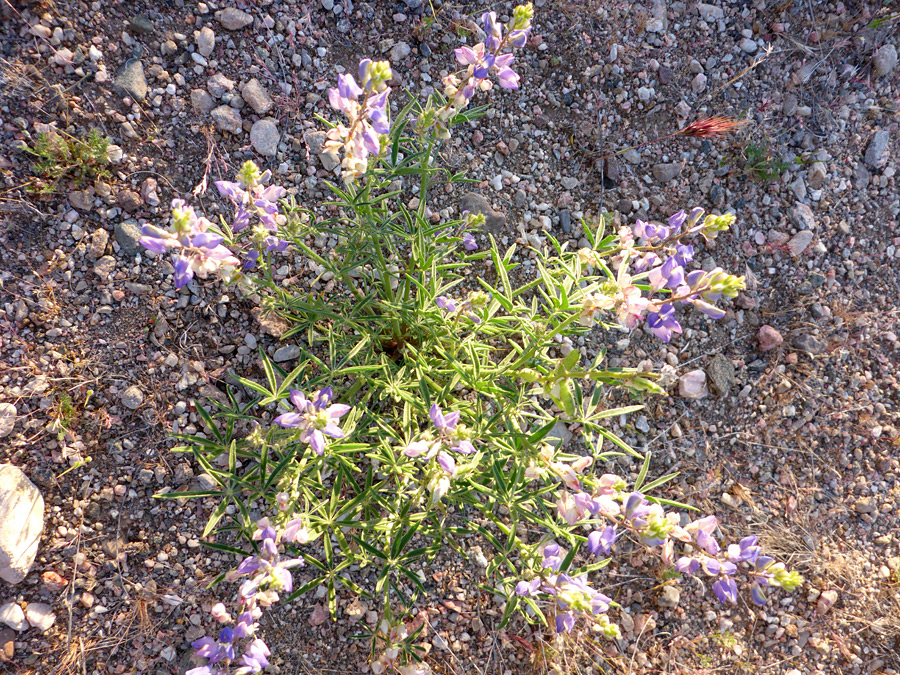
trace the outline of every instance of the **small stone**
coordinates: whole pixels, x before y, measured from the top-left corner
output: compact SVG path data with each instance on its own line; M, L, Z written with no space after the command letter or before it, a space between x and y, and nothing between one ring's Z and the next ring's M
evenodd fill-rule
M116 261L112 256L104 256L97 260L93 269L94 273L104 281L109 281L115 271Z
M209 57L215 49L216 40L216 36L213 30L207 26L205 26L197 33L196 40L197 50L203 57Z
M21 607L17 603L9 602L0 607L0 621L10 628L18 632L22 632L28 628L28 623L26 619L25 614Z
M757 42L751 38L744 38L740 43L740 48L746 53L751 54L756 52L758 48Z
M28 622L32 627L44 632L50 629L55 622L56 618L51 606L45 603L29 603L25 609L25 614Z
M155 178L151 177L147 177L143 182L141 186L140 193L141 197L151 206L158 206L160 203L160 199L158 195L158 184Z
M129 96L139 102L145 99L148 91L148 87L143 68L142 63L139 59L132 58L127 60L118 71L115 80L115 85L124 95Z
M10 464L0 464L0 578L13 585L22 581L30 570L37 552L44 524L44 501L39 490L20 469Z
M216 106L215 100L206 89L194 89L191 93L191 103L192 109L196 115L205 115L211 112Z
M721 396L726 396L735 382L735 370L731 360L721 354L716 354L711 360L706 369L706 372L712 386L713 390Z
M154 33L155 28L153 24L147 16L143 14L139 14L132 19L129 26L133 31L141 34L150 35Z
M143 247L139 243L141 235L141 229L135 220L128 220L116 223L114 234L115 238L122 250L127 255L132 256L143 251Z
M126 407L132 410L136 409L143 403L143 394L137 386L130 386L121 393L120 398L121 403Z
M796 234L788 241L787 246L791 254L796 257L800 255L810 244L814 236L813 232L809 230L802 230Z
M235 82L225 76L221 73L217 73L207 80L207 89L212 96L219 99L234 88Z
M674 608L679 605L681 593L679 587L674 585L666 585L662 587L660 595L657 600L657 605L661 608Z
M568 234L572 232L571 218L571 214L568 209L561 210L559 215L560 219L560 225L564 233Z
M880 77L888 75L896 66L898 62L898 56L896 47L892 44L885 44L873 54L872 61L872 72L875 77Z
M827 178L827 168L823 162L814 162L809 168L807 172L807 181L812 189L816 190L821 188Z
M310 155L315 156L319 156L323 151L324 144L327 139L327 134L323 131L311 131L304 134L303 138L308 148Z
M253 125L250 132L250 140L253 147L258 153L264 156L274 157L276 155L280 136L275 121L269 118L256 121Z
M117 202L126 212L131 213L141 207L144 202L138 193L131 190L121 190L117 196Z
M68 582L69 581L53 570L47 570L41 576L42 584L44 589L52 593L57 593L67 586Z
M765 352L776 348L783 343L783 336L773 327L769 325L762 325L757 333L757 338L760 350Z
M332 11L334 7L334 0L320 0L322 6L324 10L328 11Z
M708 80L707 76L703 73L698 73L692 80L691 85L692 91L696 94L703 92L706 88Z
M108 242L109 234L104 228L99 228L90 235L90 244L87 252L87 256L89 259L96 260L103 256Z
M10 628L0 629L0 664L5 663L11 663L15 653L15 633Z
M243 122L240 113L232 107L226 105L222 105L211 111L211 116L217 127L221 130L237 135L243 131Z
M822 592L819 596L816 607L816 613L820 615L824 615L831 609L838 599L838 592L835 590L827 590Z
M270 111L275 104L266 90L255 77L249 80L241 89L241 97L257 114L262 115Z
M812 355L817 355L823 353L827 346L824 342L813 336L808 334L801 334L794 338L793 342L793 346Z
M789 117L794 115L797 110L799 102L797 97L793 94L789 93L784 96L782 103L782 114Z
M791 210L791 219L798 228L808 230L815 230L817 227L817 222L810 206L801 202L797 202Z
M83 212L90 211L93 206L93 199L89 193L85 191L73 191L69 193L68 198L69 203L76 209Z
M562 420L558 420L546 437L546 440L550 443L559 447L564 447L573 437L573 435L566 424Z
M7 402L0 403L0 439L10 435L13 430L15 424L17 413L17 409L15 405Z
M682 170L682 164L679 162L672 162L670 163L661 163L653 166L653 174L657 181L663 183L667 183L679 176Z
M461 213L467 211L473 214L479 214L485 216L485 229L496 237L502 233L506 224L506 216L499 212L494 210L489 201L481 194L470 192L462 196L459 203L459 209Z
M686 373L679 377L678 384L679 395L685 398L690 398L697 399L706 397L708 393L706 373L702 370L697 369Z
M566 190L572 190L576 188L579 184L579 179L572 177L564 177L559 181Z
M724 10L720 7L716 5L704 3L698 3L697 8L698 12L703 20L709 22L715 21L724 18Z
M276 350L273 356L273 360L277 363L279 363L295 359L299 357L301 353L300 347L296 345L285 345Z
M873 499L868 497L864 497L857 500L854 507L857 513L864 514L869 514L877 511L877 507Z
M410 45L405 42L398 42L390 49L390 61L395 64L408 56L411 52Z
M215 16L218 21L226 30L235 31L242 29L253 22L253 18L250 14L235 8L229 7L215 13Z
M866 150L864 156L864 162L874 169L880 169L887 163L888 159L889 132L886 130L880 130L875 133Z

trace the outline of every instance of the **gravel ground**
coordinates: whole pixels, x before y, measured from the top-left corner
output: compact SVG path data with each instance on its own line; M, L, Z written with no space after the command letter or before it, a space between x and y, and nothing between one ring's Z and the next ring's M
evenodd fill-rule
M479 207L502 244L540 245L546 233L578 247L582 220L608 210L623 222L664 217L684 206L737 212L737 226L698 256L703 265L747 275L748 286L719 323L690 315L684 333L666 346L645 333L598 335L581 346L590 355L607 345L612 365L645 363L674 373L672 397L650 399L644 412L611 424L634 447L653 452L653 473L680 471L666 495L720 514L729 535L755 534L808 579L801 589L761 610L744 604L725 609L692 581L673 587L635 555L608 568L626 636L614 644L584 633L559 640L519 622L497 631L501 607L477 587L491 551L472 538L467 561L442 556L425 570L431 593L415 607L431 667L437 673L577 672L690 673L896 673L900 667L900 416L898 118L897 20L890 21L890 2L690 2L536 1L535 30L517 62L522 90L491 93L492 110L443 147L443 159L481 182L435 195L434 220ZM227 177L248 157L268 166L303 205L320 205L335 174L314 115L329 115L323 96L339 67L351 70L363 55L392 59L398 85L426 94L451 63L451 51L484 7L469 2L254 0L230 6L189 2L57 2L0 4L0 180L0 460L20 467L44 494L46 522L37 561L23 583L0 586L0 601L26 609L23 630L0 626L0 661L16 673L181 673L195 665L188 642L204 634L214 596L204 586L235 561L199 543L209 503L151 498L158 491L198 489L208 479L184 456L171 454L167 433L198 430L193 398L220 397L231 373L259 377L257 345L289 364L277 322L253 319L252 306L213 281L175 292L167 262L144 255L135 242L140 222L161 220L171 198L190 196L208 217L228 210L202 182ZM377 615L365 603L343 594L336 622L325 613L321 594L269 613L263 625L279 673L367 673L365 644L350 637ZM38 198L22 186L31 179L28 157L17 149L47 126L78 134L95 127L115 143L110 175L80 187L63 180L55 194ZM708 139L675 138L640 146L711 113L748 121L736 134ZM316 288L314 265L285 258L277 277ZM508 16L513 4L499 1L490 8ZM516 256L528 274L528 252ZM91 463L64 472L87 455Z

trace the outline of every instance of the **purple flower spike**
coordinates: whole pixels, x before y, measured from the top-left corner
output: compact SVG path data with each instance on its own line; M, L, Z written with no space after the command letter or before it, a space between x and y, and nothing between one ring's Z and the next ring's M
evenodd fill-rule
M329 405L332 397L331 388L313 394L312 400L307 400L303 394L296 390L291 390L290 400L300 412L286 413L278 417L273 421L281 426L288 428L298 428L303 429L299 440L309 443L317 455L322 455L326 445L325 436L333 438L343 438L345 434L338 424L339 419L350 410L350 406L342 404Z
M668 343L673 335L682 333L682 328L675 317L675 312L674 307L670 304L666 304L661 308L659 313L649 313L647 316L647 325L651 332L658 338Z
M713 584L713 590L720 601L724 603L728 602L733 604L737 603L737 586L734 580L728 576L720 579Z
M236 672L243 673L259 673L269 665L269 661L270 651L264 642L260 639L255 639L245 647L241 661L245 668L241 668Z

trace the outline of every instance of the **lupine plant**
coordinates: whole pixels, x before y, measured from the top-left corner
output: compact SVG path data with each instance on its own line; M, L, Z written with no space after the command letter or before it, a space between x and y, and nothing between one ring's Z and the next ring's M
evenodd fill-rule
M455 50L461 70L445 77L443 94L391 104L391 65L364 59L356 77L344 72L327 98L341 120L329 127L327 149L341 154L341 183L328 184L335 197L327 219L297 201L249 161L233 181L217 182L219 194L233 205L233 217L215 225L176 199L168 228L146 225L142 242L149 251L174 254L174 284L180 288L214 272L292 326L281 338L299 348L298 366L288 372L259 352L264 381L239 377L250 402L229 389L229 403L196 404L207 434L179 436L218 488L176 495L218 499L203 533L211 547L244 557L228 578L239 582L235 621L222 603L211 614L224 628L193 645L210 663L191 674L259 672L271 654L255 633L263 608L323 586L330 611L335 613L339 589L375 600L382 614L370 635L372 672L411 675L426 672L404 616L425 588L417 570L443 550L463 553L459 537L476 534L494 548L482 588L506 599L503 624L516 610L563 633L586 619L611 639L619 636L613 598L603 592L603 569L618 549L640 547L657 552L661 561L681 574L709 580L719 601L737 603L739 579L759 605L774 588L793 590L801 578L762 553L754 535L720 546L715 515L682 520L686 506L652 495L673 476L648 480L650 453L642 457L602 424L605 419L637 411L640 404L605 410L601 404L607 387L624 388L637 396L666 394L655 373L605 366L602 349L590 362L571 342L593 330L643 331L667 342L682 331L679 316L688 306L710 321L725 315L716 302L736 295L744 280L720 270L690 270L696 247L727 229L735 217L680 210L663 224L638 221L608 234L609 216L581 223L589 247L573 252L550 236L534 252L536 265L529 272L515 264L516 246L502 251L493 238L479 251L480 216L466 213L444 223L427 212L428 190L464 180L437 164L437 150L455 129L484 113L473 101L495 83L514 91L522 81L512 69L515 51L525 46L532 19L531 5L523 5L504 27L492 11L483 16L484 41ZM272 272L274 255L309 261L320 281L315 292L295 278L276 281ZM625 453L643 461L635 481L595 469ZM579 426L580 441L563 448L551 434L560 421ZM350 567L375 570L372 587L360 587L350 576ZM464 271L473 264L488 267L473 283ZM305 563L304 582L295 588L291 569ZM311 241L337 242L317 251ZM419 201L408 208L410 191ZM276 514L259 522L259 512Z

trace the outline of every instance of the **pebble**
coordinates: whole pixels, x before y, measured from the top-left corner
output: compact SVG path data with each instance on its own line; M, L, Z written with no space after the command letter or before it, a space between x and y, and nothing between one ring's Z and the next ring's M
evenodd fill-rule
M115 85L124 95L129 96L139 102L146 98L148 91L148 87L143 68L142 62L138 59L133 58L127 60L119 70L115 79Z
M798 106L798 98L793 94L788 93L784 97L782 103L782 113L786 116L792 116L796 113Z
M706 3L698 3L697 8L698 12L703 20L709 22L718 20L724 18L724 11L720 6Z
M215 49L216 39L215 32L207 26L205 26L197 33L196 40L197 50L203 57L209 57Z
M874 501L870 497L865 497L857 500L854 507L857 512L863 514L869 514L877 511L877 507Z
M888 131L883 129L876 132L866 149L864 156L865 163L874 169L880 169L888 162L888 147L890 136Z
M243 131L242 120L240 113L233 108L227 105L222 105L211 111L211 116L217 127L221 130L237 135Z
M249 104L257 114L262 115L270 111L275 104L269 94L256 78L252 78L241 88L241 96L245 102Z
M256 121L253 125L250 132L250 140L253 147L258 153L264 156L274 157L276 155L280 136L275 121L269 118Z
M459 209L461 213L467 211L474 214L479 214L485 216L485 229L497 236L502 232L506 224L506 216L499 212L495 211L488 200L481 194L471 192L463 195L459 202Z
M796 257L800 255L809 245L812 241L814 234L809 230L801 230L788 241L787 246L791 254Z
M654 176L658 182L665 183L669 182L678 176L679 176L683 168L681 162L673 162L669 163L661 163L654 165L652 170ZM628 159L626 155L626 160Z
M890 74L896 66L898 62L898 56L896 47L892 44L886 44L881 47L873 54L872 61L872 72L875 77L881 77Z
M216 106L215 100L206 89L194 89L191 93L190 99L193 112L198 115L205 115L211 112Z
M215 16L217 20L226 30L233 31L241 30L253 22L253 17L249 14L241 10L231 7L216 12Z
M822 353L826 350L826 345L824 342L813 336L808 334L801 334L794 338L793 342L793 346L812 355L817 355Z
M676 585L668 584L662 587L660 595L657 600L657 605L661 608L674 608L678 606L680 602L681 594L680 588Z
M234 88L235 82L225 76L221 73L217 73L207 80L207 89L214 98L221 98L228 92L229 92Z
M95 262L93 269L94 273L102 280L105 282L110 280L115 271L116 261L112 256L103 256Z
M756 41L751 38L744 38L740 43L740 48L745 52L749 54L755 53L758 49L758 45Z
M800 229L813 230L817 229L817 222L810 206L801 202L797 202L790 212L793 223Z
M838 592L835 590L826 590L819 595L816 607L816 614L823 615L831 609L838 599Z
M411 53L411 46L405 42L398 42L390 49L390 59L393 64L397 64Z
M143 247L140 245L139 240L141 236L141 229L135 220L127 220L116 223L114 233L115 239L124 253L129 256L133 256L143 251Z
M17 409L15 405L7 402L0 403L0 438L4 438L10 435L13 430L15 424L17 413Z
M708 79L706 75L702 73L698 73L693 79L691 83L692 91L696 94L703 92L706 88Z
M143 401L143 394L137 386L130 386L121 393L120 398L121 403L126 407L132 410L138 409Z
M760 350L765 352L775 349L783 343L783 336L773 327L769 325L762 325L757 332L757 338Z
M714 391L721 396L726 396L735 382L735 369L730 359L721 354L716 354L711 360L705 370Z
M685 398L699 399L707 396L709 392L707 386L707 377L705 371L697 369L686 373L680 376L678 382L678 387L679 395Z
M278 363L279 363L295 359L299 357L301 353L300 347L296 345L285 345L276 350L273 356L273 360Z
M51 628L56 621L56 617L50 605L45 603L36 602L34 603L28 603L25 609L25 613L28 623L33 627L44 633Z
M22 632L28 628L28 623L26 619L25 614L21 606L13 602L10 602L0 606L0 621L10 628L18 632Z

